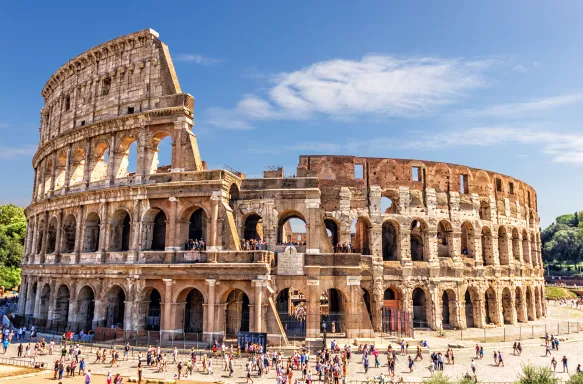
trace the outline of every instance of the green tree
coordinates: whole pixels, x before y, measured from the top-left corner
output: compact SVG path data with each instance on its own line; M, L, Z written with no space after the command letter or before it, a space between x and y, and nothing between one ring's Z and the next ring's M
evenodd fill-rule
M528 364L530 365L523 365L522 369L522 373L517 380L516 384L557 384L561 381L554 375L553 371L547 366L538 366Z
M573 228L557 231L552 238L552 239L544 244L544 253L546 261L555 259L562 262L576 263L581 259L583 251L583 236L580 229Z
M0 206L0 226L5 226L19 222L22 222L26 223L26 218L24 214L24 209L13 204L9 204Z
M21 281L21 272L20 268L12 267L0 267L0 286L3 286L7 289L11 289L16 287L20 285Z
M583 375L579 373L574 373L576 374L571 375L567 381L566 380L566 384L583 384Z

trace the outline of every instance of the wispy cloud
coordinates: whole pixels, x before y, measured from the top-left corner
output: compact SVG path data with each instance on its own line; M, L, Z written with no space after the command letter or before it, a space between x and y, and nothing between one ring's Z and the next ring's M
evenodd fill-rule
M444 132L410 132L399 138L391 138L381 137L365 140L356 140L348 139L341 143L319 142L300 143L279 147L278 150L296 151L306 153L353 153L357 151L374 151L391 149L400 150L448 150L452 148L475 147L488 147L508 145L528 145L532 148L538 148L542 154L549 156L553 162L579 165L583 165L583 133L561 133L550 130L547 126L534 124L530 125L518 126L501 125L476 127L468 129ZM439 140L434 139L439 136Z
M518 72L525 73L527 72L527 68L523 65L519 64L517 64L513 66L512 70Z
M208 57L197 54L192 54L184 53L182 54L178 54L175 59L176 61L191 62L201 65L213 65L222 63L226 60L221 59Z
M574 104L583 102L583 93L572 93L533 100L528 102L500 104L491 106L483 109L464 110L455 114L469 117L484 117L507 118L530 117L534 114L541 113L567 106Z
M26 145L28 146L16 147L8 147L0 146L0 158L5 158L3 159L31 156L35 153L37 147L33 145Z
M496 60L475 60L432 58L399 58L383 55L369 55L357 60L332 60L319 62L302 69L272 76L266 91L259 94L246 95L232 108L210 108L203 117L204 123L229 129L251 129L255 121L288 119L298 120L312 118L319 115L339 119L344 119L361 115L371 115L407 117L422 115L434 111L444 105L453 103L464 97L467 92L488 85L483 73L496 64Z

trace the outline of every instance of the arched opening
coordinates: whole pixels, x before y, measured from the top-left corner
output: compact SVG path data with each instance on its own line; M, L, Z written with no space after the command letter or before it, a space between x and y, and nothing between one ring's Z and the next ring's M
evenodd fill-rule
M73 152L71 157L70 180L69 185L72 186L77 185L83 182L84 178L85 166L85 158L86 156L85 149L81 147L77 147Z
M65 285L61 285L57 291L57 296L55 302L55 307L53 313L53 322L56 322L58 327L61 325L66 325L68 320L69 309L70 293L69 288Z
M57 190L63 187L65 182L66 165L67 161L67 156L65 152L60 152L57 157L55 175L55 180L54 189Z
M131 219L129 213L122 209L118 209L113 215L110 226L110 251L119 251L124 252L129 250L130 243L131 227Z
M123 178L134 175L135 173L138 159L137 154L137 142L135 138L131 136L124 137L119 145L114 172L114 178Z
M305 338L306 332L307 308L307 301L305 295L298 290L293 288L284 288L278 295L276 301L276 306L278 314L285 330L288 338Z
M149 295L148 302L148 308L146 320L146 329L156 331L160 330L161 308L161 295L157 289L152 289Z
M165 250L166 225L166 216L164 211L160 210L156 215L154 219L153 226L152 250Z
M380 202L380 209L381 215L396 213L395 207L392 200L386 196L382 196Z
M526 322L527 320L525 310L525 303L521 288L520 287L516 287L515 292L515 304L517 317L517 321L522 322Z
M500 226L498 232L498 250L500 261L500 265L509 265L508 242L508 238L506 230L503 226Z
M412 294L413 308L413 328L425 328L429 326L427 319L427 308L428 304L426 299L426 295L423 289L419 288L415 288Z
M123 328L124 324L125 307L125 303L126 297L125 293L121 287L115 284L108 292L107 297L105 316L105 323L108 328L112 326L119 328Z
M45 284L42 289L40 299L40 301L39 318L46 321L48 318L49 306L51 299L51 289L49 284Z
M77 311L78 327L86 333L93 328L93 324L95 304L95 298L94 293L92 288L88 286L83 286L79 292L78 297L78 309Z
M229 293L226 304L226 335L229 337L236 337L239 332L249 332L249 298L242 290L236 289Z
M303 217L298 213L291 213L284 216L279 220L278 229L278 244L287 244L306 245L306 223Z
M427 241L427 225L423 221L417 220L413 220L411 224L410 231L410 245L411 257L412 261L427 261L428 253L425 248Z
M57 227L58 227L57 219L54 217L50 220L47 235L47 245L46 252L47 254L51 254L55 252L56 246Z
M410 320L410 317L401 310L401 297L397 289L390 287L384 290L383 297L383 305L381 313L382 317L382 332L391 332L398 331L403 325L403 321L407 321L407 327Z
M336 334L345 332L345 312L346 304L344 295L338 290L332 287L323 293L320 298L320 310L321 316L320 321L321 325L320 326L322 332L325 326L327 333Z
M369 231L372 227L371 223L367 218L363 217L359 217L353 220L351 227L351 237L352 251L355 253L359 253L363 255L371 255L370 239L370 235Z
M445 328L449 328L450 324L450 313L449 300L448 295L446 291L444 291L442 295L442 327Z
M492 239L492 235L490 229L487 227L483 227L482 230L481 240L482 250L482 256L484 265L494 265L495 263L493 248Z
M185 312L184 321L184 332L191 333L202 333L203 329L204 309L203 311L204 303L204 298L202 294L198 289L191 289L186 298Z
M451 289L445 289L442 295L442 324L443 328L458 327L457 299L455 291Z
M461 252L463 256L473 258L475 257L474 228L470 222L464 222L461 227Z
M239 198L239 189L237 185L236 184L232 184L229 190L229 205L234 211L235 203Z
M100 219L97 213L93 212L86 217L83 239L83 252L95 252L98 250L100 234Z
M69 215L64 219L63 223L61 239L61 253L70 253L74 252L75 248L76 232L76 220L74 215Z
M207 217L205 211L201 208L197 208L191 215L189 219L189 240L200 241L206 242L206 229Z
M372 312L371 297L369 292L365 289L363 289L363 301L364 301L367 312L372 325Z
M52 173L53 163L52 159L49 159L46 164L47 164L45 173L44 174L44 181L45 179L44 186L44 194L47 195L50 191L51 186L52 182Z
M520 244L520 240L518 230L515 228L513 228L512 233L512 247L513 257L519 264L521 259Z
M43 241L44 239L44 235L46 223L44 219L41 219L41 220L38 225L37 236L36 250L36 254L40 254L42 250Z
M104 142L101 142L96 145L94 152L94 156L92 162L92 167L90 175L90 181L93 182L103 180L107 178L107 174L109 155L109 149L108 144Z
M151 147L148 151L146 166L147 174L164 173L169 172L172 162L172 137L167 131L158 131L152 136Z
M523 229L522 236L522 242L523 262L526 264L530 264L530 258L529 243L528 234L525 229L524 231Z
M504 324L512 324L514 323L513 319L514 315L514 307L512 303L512 299L511 292L509 288L505 287L502 292L502 302L503 312Z
M529 285L526 290L526 304L528 320L530 321L534 321L536 319L535 316L534 302L533 299L532 289Z
M327 234L327 237L329 241L331 246L335 251L335 252L339 252L338 247L339 249L339 239L338 226L336 222L334 220L330 219L325 219L324 222Z
M496 294L493 288L489 287L485 294L485 318L486 324L492 324L498 325L499 322L497 314L497 307Z
M453 231L452 227L450 223L444 220L438 222L436 238L437 236L437 249L439 257L452 257L453 255L452 251L453 241Z
M262 217L254 213L247 216L245 220L244 237L245 240L262 240L263 236L263 222Z
M465 306L464 304L465 309L466 327L469 328L475 327L475 320L474 315L473 304L471 296L469 289L467 290L466 290L464 298L465 298Z
M394 261L399 260L398 239L398 224L391 221L384 221L382 227L382 252L384 261Z

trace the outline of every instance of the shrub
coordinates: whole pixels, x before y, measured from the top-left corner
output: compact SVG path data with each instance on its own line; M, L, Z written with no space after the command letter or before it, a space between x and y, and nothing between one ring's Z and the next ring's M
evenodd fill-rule
M517 380L516 384L559 384L560 380L556 377L550 367L532 365L522 365L522 373Z

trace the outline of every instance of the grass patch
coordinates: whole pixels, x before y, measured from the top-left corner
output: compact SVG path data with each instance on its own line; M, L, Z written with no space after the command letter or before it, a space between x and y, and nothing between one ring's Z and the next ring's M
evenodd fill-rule
M565 288L548 286L546 287L545 288L545 297L551 299L570 299L577 298L577 295L573 292Z

